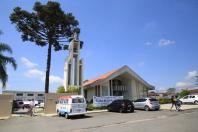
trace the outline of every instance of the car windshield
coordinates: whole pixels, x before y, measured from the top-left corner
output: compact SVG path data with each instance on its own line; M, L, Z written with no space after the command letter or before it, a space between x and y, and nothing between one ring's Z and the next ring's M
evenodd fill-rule
M124 100L124 103L128 105L129 104L131 104L131 101L129 100Z
M159 101L157 99L151 98L151 99L148 100L152 101Z

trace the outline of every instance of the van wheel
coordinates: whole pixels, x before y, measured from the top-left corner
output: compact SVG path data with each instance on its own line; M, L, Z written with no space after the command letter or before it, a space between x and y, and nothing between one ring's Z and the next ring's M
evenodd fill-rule
M66 112L65 115L64 115L66 119L69 119L69 116Z
M198 101L195 101L194 104L198 105Z
M59 111L59 110L57 110L57 113L60 118L61 114Z
M110 107L107 107L108 112L112 112L111 111Z
M147 106L145 106L144 109L145 111L149 111L151 109Z

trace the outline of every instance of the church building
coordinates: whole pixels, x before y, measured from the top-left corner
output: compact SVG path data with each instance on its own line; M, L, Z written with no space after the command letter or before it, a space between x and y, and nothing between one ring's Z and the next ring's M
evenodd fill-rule
M87 100L87 101L91 101L94 95L95 96L122 96L127 99L135 99L148 96L148 90L154 90L154 86L151 85L134 72L132 69L127 66L124 66L116 70L111 71L92 80L88 80L83 83L84 93L84 95Z

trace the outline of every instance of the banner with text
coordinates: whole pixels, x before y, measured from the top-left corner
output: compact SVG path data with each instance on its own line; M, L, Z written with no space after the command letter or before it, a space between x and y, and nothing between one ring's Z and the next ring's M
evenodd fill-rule
M103 96L101 97L93 96L93 105L96 107L107 106L108 105L115 100L119 99L123 99L123 96Z

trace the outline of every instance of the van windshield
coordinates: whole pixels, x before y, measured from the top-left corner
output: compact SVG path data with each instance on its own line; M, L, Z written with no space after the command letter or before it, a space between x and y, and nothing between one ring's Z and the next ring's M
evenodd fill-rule
M72 103L84 103L84 98L74 98L73 100L72 98Z

